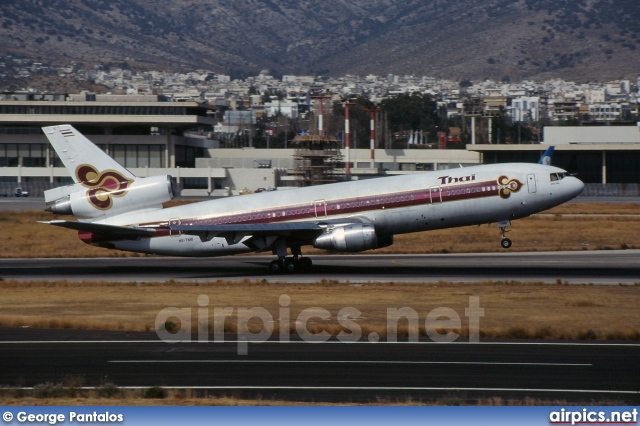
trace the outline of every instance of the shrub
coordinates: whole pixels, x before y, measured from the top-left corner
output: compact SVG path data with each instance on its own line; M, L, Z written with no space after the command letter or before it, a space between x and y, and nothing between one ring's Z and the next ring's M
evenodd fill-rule
M152 386L154 387L147 388L143 393L143 398L148 399L162 399L166 398L167 394L166 390L161 387L157 386Z

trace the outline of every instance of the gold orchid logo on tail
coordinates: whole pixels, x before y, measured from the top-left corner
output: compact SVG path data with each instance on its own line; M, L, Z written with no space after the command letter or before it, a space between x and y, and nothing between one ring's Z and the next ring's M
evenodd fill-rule
M79 182L84 186L88 188L87 197L90 203L95 207L101 210L107 210L111 208L113 204L112 197L122 197L128 192L129 186L133 181L124 177L118 172L114 170L106 170L102 172L98 172L93 166L86 164L82 164L76 170L76 176Z
M519 180L515 179L510 179L506 176L500 176L497 180L499 191L499 196L504 199L506 199L510 197L512 193L518 192L522 188L523 184Z

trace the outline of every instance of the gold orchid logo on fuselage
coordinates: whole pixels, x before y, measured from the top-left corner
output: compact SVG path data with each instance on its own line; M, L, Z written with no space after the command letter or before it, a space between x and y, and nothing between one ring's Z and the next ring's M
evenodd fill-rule
M523 184L517 179L510 179L505 175L498 177L497 182L499 190L499 196L504 199L510 198L512 192L513 193L518 192L522 188Z
M88 188L87 197L90 203L95 207L101 210L107 210L111 208L113 204L112 197L123 197L128 191L129 185L134 181L123 176L118 172L114 170L106 170L99 173L93 166L86 164L82 164L76 170L76 176L79 182L84 186Z

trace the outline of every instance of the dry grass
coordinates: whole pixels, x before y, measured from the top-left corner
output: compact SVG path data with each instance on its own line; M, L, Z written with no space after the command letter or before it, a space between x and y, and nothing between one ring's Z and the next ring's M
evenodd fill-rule
M201 397L187 397L183 396L188 390L184 392L168 390L168 398L158 399L149 399L141 397L139 392L126 392L118 398L101 398L96 396L91 392L87 392L87 396L72 398L40 398L30 397L0 396L0 405L9 406L132 406L308 406L308 403L280 400L248 399L209 396ZM319 404L315 403L312 405L350 405L348 404ZM395 404L386 405L406 405L399 402Z
M259 398L255 399L246 399L231 397L210 396L205 392L188 389L182 390L175 390L167 389L167 398L159 399L150 399L142 397L142 391L122 390L117 397L107 398L98 396L95 391L88 390L75 397L41 398L30 396L14 396L15 392L8 392L4 395L0 394L0 405L7 406L151 406L309 406L310 402L301 402ZM598 402L590 401L579 402L563 400L546 400L528 397L523 399L513 399L497 397L468 400L457 397L446 397L438 400L422 400L411 398L400 398L380 399L370 402L356 402L332 403L312 402L313 406L412 406L464 405L469 406L559 406L607 405L625 405L619 401L602 401Z
M510 228L509 236L514 242L512 251L598 250L607 249L626 249L640 247L640 206L633 204L576 203L559 206L541 215L515 221ZM53 226L35 223L60 218L45 212L1 212L0 224L5 230L5 247L0 253L0 257L10 258L27 257L124 257L145 255L92 247L81 242L74 231ZM489 252L503 251L498 245L500 238L499 230L494 226L467 227L410 234L397 236L393 246L371 252L383 254L418 253ZM327 253L321 250L305 247L303 251L307 254ZM579 214L584 216L563 216Z
M192 332L198 328L196 317L198 295L209 296L208 313L209 332L214 332L214 308L234 308L233 315L225 321L225 332L232 333L238 332L237 317L238 308L263 307L274 320L274 337L285 323L280 324L280 296L285 295L291 299L289 331L295 335L298 315L304 310L318 313L320 308L328 310L332 316L327 322L314 317L307 324L310 333L327 331L334 336L341 331L351 333L337 322L340 309L351 307L362 312L357 321L365 337L374 331L384 338L387 334L387 309L411 308L416 311L420 322L420 334L425 335L424 323L428 314L438 307L452 308L461 318L461 327L454 329L463 338L468 337L468 319L464 316L471 296L479 296L484 315L480 321L480 338L598 339L603 340L640 340L640 318L637 314L637 302L640 298L640 285L605 286L491 282L468 284L437 283L433 284L391 283L352 285L346 283L324 282L313 284L265 283L259 282L175 283L43 282L0 282L0 326L145 331L155 331L157 314L166 307L191 308L193 313ZM399 323L399 336L408 336L411 331L405 318ZM258 333L262 328L262 320L254 319L249 323L251 332Z

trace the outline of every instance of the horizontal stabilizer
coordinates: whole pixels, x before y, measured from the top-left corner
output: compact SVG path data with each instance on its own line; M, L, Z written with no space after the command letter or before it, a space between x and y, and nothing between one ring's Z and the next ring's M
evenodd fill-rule
M85 232L89 232L115 238L134 239L140 237L149 237L156 233L155 229L147 228L134 227L113 225L84 222L56 220L55 221L41 222L42 223L58 226Z

